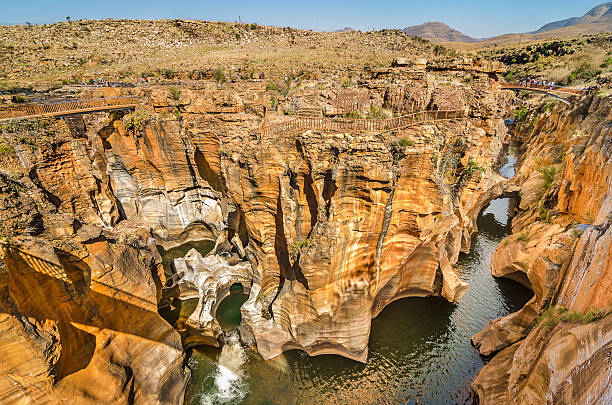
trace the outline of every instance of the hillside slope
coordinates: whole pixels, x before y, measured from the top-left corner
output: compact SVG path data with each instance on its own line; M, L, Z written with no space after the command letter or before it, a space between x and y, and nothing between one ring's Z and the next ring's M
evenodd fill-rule
M428 22L423 24L404 28L403 31L409 35L415 36L435 42L466 42L471 43L480 41L479 39L473 38L458 31L441 22Z
M607 27L607 30L612 30L612 2L608 2L597 6L592 9L583 16L581 17L572 17L564 20L548 23L533 33L541 33L571 26L587 24L601 24L604 28Z

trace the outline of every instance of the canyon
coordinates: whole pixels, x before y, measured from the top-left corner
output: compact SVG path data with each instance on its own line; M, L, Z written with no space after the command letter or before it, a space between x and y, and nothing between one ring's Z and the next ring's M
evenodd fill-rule
M37 97L61 94L83 99L133 96L141 100L136 109L0 122L0 229L2 260L0 269L0 398L3 403L183 403L190 370L186 365L194 348L236 343L219 321L216 310L236 286L246 295L237 332L241 345L272 362L295 348L311 356L336 355L366 364L373 320L392 302L409 297L437 297L456 304L470 288L458 268L461 255L470 252L480 212L497 198L517 200L510 235L497 246L492 258L491 275L520 282L534 294L522 309L487 324L471 341L487 363L471 385L481 403L610 403L611 303L612 144L609 131L612 103L604 93L573 96L569 105L538 95L528 100L490 84L506 71L500 63L475 57L440 56L415 39L415 44L424 48L418 58L396 59L392 66L360 70L341 81L344 71L273 79L197 80L132 87L67 86L60 90L43 89ZM424 110L461 112L462 117L381 131L303 129L289 132L265 131L301 115L376 120ZM510 141L520 145L515 177L509 179L499 175ZM503 122L516 114L515 123Z

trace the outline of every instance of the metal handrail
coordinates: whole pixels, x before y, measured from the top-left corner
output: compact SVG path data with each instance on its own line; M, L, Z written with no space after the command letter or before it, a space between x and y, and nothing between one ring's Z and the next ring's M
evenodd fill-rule
M466 113L462 110L429 110L409 114L403 116L386 119L358 119L315 117L298 117L289 121L268 125L265 119L261 131L263 136L273 135L277 136L298 131L313 129L328 131L371 132L382 133L428 122L458 119L464 118Z
M51 116L64 115L75 113L110 109L127 108L135 107L141 103L139 97L124 97L102 98L54 102L5 107L0 107L0 120L20 118Z
M545 92L552 92L569 94L576 95L581 95L586 93L588 91L577 89L554 85L532 84L523 84L516 82L504 82L499 84L501 89L516 89L535 90L539 90Z

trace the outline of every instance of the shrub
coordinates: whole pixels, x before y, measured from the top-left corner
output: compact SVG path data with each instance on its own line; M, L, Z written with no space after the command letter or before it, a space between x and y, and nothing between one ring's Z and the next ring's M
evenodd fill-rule
M547 208L543 206L539 208L538 216L540 220L540 221L544 222L549 223L551 222L550 215L550 210Z
M547 112L551 112L553 109L558 103L558 101L557 100L553 100L549 102L544 106L544 111Z
M602 68L607 68L612 65L612 57L608 57L600 66Z
M160 76L161 76L166 79L170 79L174 78L175 74L175 73L173 70L169 69L163 69L159 71Z
M472 176L476 171L480 171L482 173L486 172L486 168L482 166L481 166L475 161L471 159L470 159L467 164L463 170L466 175L468 176Z
M600 75L602 70L596 70L589 62L585 62L577 68L571 72L567 79L567 83L570 84L576 81L580 80L587 81L596 76Z
M504 75L504 79L508 82L512 82L517 81L518 77L518 73L516 69L509 69L507 73Z
M123 122L125 126L128 130L138 131L142 131L145 127L150 118L147 114L141 111L138 111L128 114L123 118Z
M521 231L518 235L517 237L517 241L526 242L530 241L529 240L529 237L527 236L525 232Z
M255 23L251 23L249 26L249 29L252 30L256 30L258 26L259 25Z
M341 114L341 118L354 119L359 119L361 118L361 114L359 112L353 111L349 111L351 112L348 112Z
M27 98L23 96L19 95L14 95L11 97L11 101L14 103L23 103L27 101Z
M465 80L467 84L471 84L473 83L473 79L474 79L472 75L471 74L467 74L465 77Z
M548 190L551 186L556 176L556 168L553 166L546 166L538 169L538 171L542 174L542 178L544 181L544 186L545 190Z
M390 118L392 114L389 113L389 111L372 105L369 112L366 117L366 118L371 119L385 119Z
M277 90L278 86L273 82L268 82L266 86L266 91L272 90L273 91Z
M171 98L175 100L179 100L180 97L182 92L179 90L173 87L172 87L169 89Z
M415 143L413 140L405 138L401 138L403 139L400 139L400 145L404 147L408 146L412 146L411 147L415 145Z
M4 144L0 144L0 155L5 155L12 154L14 151L13 147L10 145Z
M560 306L549 306L538 318L538 322L544 330L553 330L560 322L578 323L587 324L602 318L610 313L610 309L607 310L599 309L592 307L585 312L581 312L572 310L570 312L567 308Z
M227 81L227 80L222 68L220 67L219 67L214 70L213 75L215 79L218 83L223 83Z
M516 121L520 121L519 122L524 120L527 114L527 109L525 106L521 106L520 108L514 111L515 119Z

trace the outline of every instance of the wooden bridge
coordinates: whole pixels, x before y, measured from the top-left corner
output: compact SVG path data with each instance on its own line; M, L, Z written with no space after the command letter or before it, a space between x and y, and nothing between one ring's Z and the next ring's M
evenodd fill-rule
M359 132L369 132L382 133L397 130L416 125L446 120L461 119L466 116L465 111L459 110L432 110L418 112L398 117L386 119L357 119L335 118L311 117L300 117L284 122L271 124L267 124L267 119L264 119L264 123L261 129L262 136L279 136L301 131L311 130L312 129L326 131Z
M587 91L583 90L566 87L551 85L535 84L531 84L519 82L507 82L503 83L498 83L498 88L506 90L530 91L542 93L554 96L568 96L577 95L579 96L587 93Z
M138 97L114 97L110 98L87 99L70 101L62 101L5 107L0 107L0 121L7 120L28 118L61 116L66 115L124 109L132 109L141 103Z

